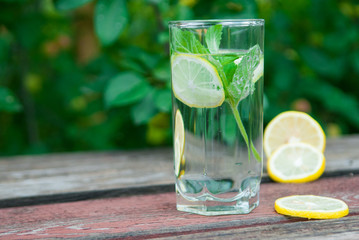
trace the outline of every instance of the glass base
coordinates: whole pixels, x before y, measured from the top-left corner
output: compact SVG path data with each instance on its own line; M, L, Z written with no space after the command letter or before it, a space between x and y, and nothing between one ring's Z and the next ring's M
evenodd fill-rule
M186 199L179 193L177 193L177 210L192 213L208 216L222 215L237 214L248 214L259 205L259 192L254 196L242 198L232 202L226 202L206 200L207 201L190 201Z

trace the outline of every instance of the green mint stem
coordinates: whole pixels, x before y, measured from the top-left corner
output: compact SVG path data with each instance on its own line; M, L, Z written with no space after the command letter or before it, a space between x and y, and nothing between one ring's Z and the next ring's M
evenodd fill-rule
M261 158L260 155L251 141L250 146L249 143L248 136L245 129L241 119L240 116L239 112L236 105L231 102L228 102L231 108L233 113L239 129L244 139L248 149L248 161L250 161L250 157L251 149L254 156L258 162L261 162Z
M252 152L257 161L260 162L262 161L260 154L258 153L254 145L253 144L252 140L251 142L251 146Z
M241 133L244 139L248 149L248 161L250 161L250 151L248 139L248 136L241 120L236 104L234 104L231 102L229 102L229 104L231 108L233 113L238 126Z

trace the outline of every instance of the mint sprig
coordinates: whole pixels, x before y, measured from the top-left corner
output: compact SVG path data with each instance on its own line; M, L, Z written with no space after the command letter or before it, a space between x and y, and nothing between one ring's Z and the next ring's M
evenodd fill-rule
M208 49L210 52L210 53L214 54L218 53L221 39L222 35L222 29L223 29L222 25L214 25L208 29L205 35L205 39Z
M217 55L222 37L222 33L223 29L222 25L214 25L207 29L205 36L205 41L207 48L196 38L194 32L188 31L183 31L178 28L172 28L172 54L177 52L181 53L204 54L202 57L211 62L218 72L222 80L226 98L226 101L230 106L239 129L248 149L248 160L250 160L251 150L256 160L261 162L261 157L252 142L249 143L248 136L241 119L238 109L239 102L253 93L255 89L253 81L253 73L256 67L258 66L261 53L260 47L256 45L239 58L238 55L224 55L226 56Z
M255 88L253 80L252 82L255 68L259 65L260 49L258 45L253 46L246 54L239 59L237 59L237 67L235 71L231 82L227 89L229 93L234 100L236 104L243 99L254 92Z
M182 31L181 29L177 28L173 28L172 31L172 52L188 53L199 54L208 54L209 50L202 45L197 39L193 32L187 31Z

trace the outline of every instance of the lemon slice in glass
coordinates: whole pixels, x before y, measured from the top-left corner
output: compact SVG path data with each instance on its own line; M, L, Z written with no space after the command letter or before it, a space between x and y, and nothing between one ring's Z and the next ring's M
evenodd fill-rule
M257 82L263 75L264 67L264 60L265 59L261 58L259 63L257 67L254 69L253 74L253 83Z
M172 59L172 86L175 97L190 107L205 108L213 108L221 105L225 99L225 95L221 79L215 67L207 60L198 56L187 54L176 54Z
M179 177L185 173L181 169L181 165L184 165L184 157L185 135L183 119L180 111L179 108L176 112L175 119L175 123L174 152L174 164L175 174L178 178Z
M289 143L302 142L307 143L311 145L319 151L324 152L326 139L324 132L318 122L311 117L307 114L303 112L293 111L288 111L280 114L270 121L265 130L264 135L264 150L267 157L270 157L273 152L279 147L284 144Z
M349 213L349 209L346 203L341 200L333 198L319 196L309 195L294 195L291 196L280 198L275 201L275 210L279 213L285 215L304 218L313 219L328 219L344 217Z
M324 171L325 167L325 158L322 152L318 151L317 149L310 145L305 143L292 143L290 144L286 144L277 149L271 156L268 160L267 165L267 170L270 178L275 181L279 182L288 183L300 183L312 181L317 179L321 176Z

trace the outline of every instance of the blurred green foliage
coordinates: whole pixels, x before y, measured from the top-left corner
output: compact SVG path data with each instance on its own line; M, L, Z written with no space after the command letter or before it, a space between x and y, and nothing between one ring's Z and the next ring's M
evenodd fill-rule
M137 148L171 144L171 106L170 73L167 24L170 20L244 18L264 18L266 22L265 53L265 123L284 110L293 109L309 112L321 123L328 135L335 135L359 132L359 2L336 0L299 0L295 1L277 0L178 0L52 0L0 0L0 155L6 155L69 151Z

